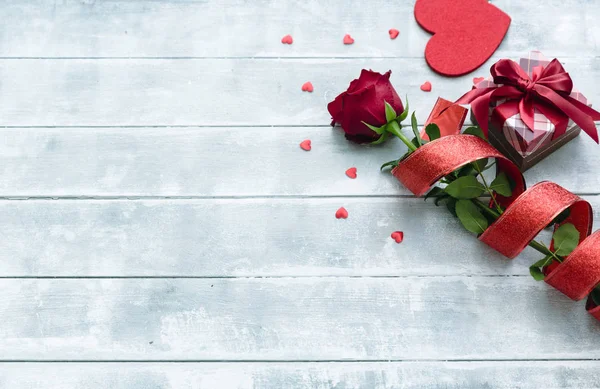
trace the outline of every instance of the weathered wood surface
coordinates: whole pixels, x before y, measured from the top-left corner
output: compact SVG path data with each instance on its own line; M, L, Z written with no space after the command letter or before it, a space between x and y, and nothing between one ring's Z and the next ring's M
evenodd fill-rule
M424 122L439 95L447 99L456 99L472 88L472 75L449 79L433 73L421 58L367 59L195 59L185 60L163 59L1 59L2 87L0 91L0 126L168 126L172 125L207 126L263 125L268 126L329 125L331 118L325 107L341 92L347 88L351 80L359 76L361 68L370 68L382 72L393 69L391 81L401 96L408 95L411 109L416 111L420 124ZM593 102L600 101L600 91L593 87L600 76L600 62L595 58L561 58L579 89ZM312 81L315 88L313 93L301 92L301 85L308 80ZM429 93L421 91L419 87L426 79L432 82L433 90ZM482 75L489 74L488 67L500 57L494 57L477 74Z
M9 279L0 281L0 336L3 341L0 360L175 360L232 361L429 360L600 359L600 349L595 341L600 334L600 323L585 313L583 302L575 303L542 283L533 282L529 277L422 277L391 278L326 278L144 279Z
M282 2L274 0L245 1L241 0L214 1L149 1L139 0L85 1L65 0L57 2L36 1L18 2L4 0L1 5L0 48L3 57L281 57L422 57L429 35L418 26L413 16L414 0L395 1L374 0L367 3L358 0L306 1L297 0ZM597 5L594 0L554 0L546 1L492 0L494 4L512 17L512 25L497 54L514 57L532 49L539 49L556 56L596 56L600 35L596 27ZM289 33L294 36L294 45L281 45L281 37ZM347 32L355 38L353 46L343 46L342 39ZM395 40L390 40L387 31L391 28L400 29L400 36Z
M393 71L392 82L423 123L437 96L456 99L499 57L516 58L534 48L561 59L577 86L598 107L600 94L595 88L600 75L598 18L600 10L596 0L492 1L512 17L512 27L493 59L473 74L450 80L430 72L421 55L430 36L418 27L412 15L413 1L240 1L11 1L0 1L0 227L0 388L50 389L295 388L303 389L490 388L599 388L600 325L585 313L582 301L576 304L528 275L527 266L539 258L531 249L513 261L506 261L466 232L443 209L413 198L393 178L378 171L381 163L401 156L405 148L397 141L378 147L359 147L346 142L338 129L331 130L326 106L364 68ZM599 147L583 135L525 174L529 185L548 178L587 198L600 213ZM399 246L388 237L393 230L404 230L406 240ZM300 151L297 144L306 137L314 141L311 153ZM347 221L332 217L339 205L351 212ZM343 176L349 166L358 167L357 181ZM396 41L388 39L387 29L394 27L402 31ZM351 47L340 43L345 32L357 39ZM300 86L310 79L315 93L301 93ZM434 84L431 94L418 90L426 79ZM282 46L279 39L290 32L295 44Z
M560 388L583 389L598 388L600 361L519 361L515 362L418 362L384 363L380 362L362 363L201 363L58 363L24 364L20 363L0 364L0 386L7 388L32 389L42 388L49 389L75 388L80 389L102 388L123 389L165 389L169 388L186 389L211 388L228 389L261 389L284 388L311 389L351 388L360 389L432 389L442 387L446 389L475 389L488 388L519 389Z
M0 197L140 197L155 196L170 197L311 196L394 196L411 194L389 173L380 173L380 164L401 157L407 149L397 138L379 146L358 146L346 141L341 130L327 127L282 128L212 127L207 128L106 128L6 129L0 132ZM600 147L583 134L524 174L529 185L550 179L577 193L584 194L600 193L600 177L597 173L600 165ZM358 178L353 181L343 174L351 165L358 168ZM312 140L312 150L308 153L300 149L299 143L307 138Z
M0 276L5 277L73 277L82 276L105 277L211 277L402 276L441 276L454 275L529 276L528 266L542 257L537 251L528 248L518 258L509 261L479 241L442 207L436 208L431 202L420 199L376 198L312 199L233 199L211 200L0 201L0 223L2 234L0 241ZM596 219L595 228L600 227L600 198L587 196L594 208ZM389 236L396 230L405 231L405 241L398 246ZM341 205L349 211L348 220L336 220L333 215ZM549 231L543 231L538 240L549 243Z

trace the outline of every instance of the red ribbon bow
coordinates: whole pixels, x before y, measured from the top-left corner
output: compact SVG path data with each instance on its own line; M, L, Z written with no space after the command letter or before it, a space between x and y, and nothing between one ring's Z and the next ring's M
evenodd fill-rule
M538 66L533 68L532 79L514 60L502 59L493 65L490 70L494 83L499 85L488 88L474 88L457 100L457 104L471 104L473 114L486 135L488 131L488 112L490 102L502 99L508 99L494 109L496 114L505 119L519 113L522 121L533 131L534 127L534 112L536 108L549 119L555 126L554 139L565 133L570 118L578 125L595 141L599 143L598 134L594 121L600 120L600 113L570 96L573 86L573 82L558 60L554 58L546 67Z

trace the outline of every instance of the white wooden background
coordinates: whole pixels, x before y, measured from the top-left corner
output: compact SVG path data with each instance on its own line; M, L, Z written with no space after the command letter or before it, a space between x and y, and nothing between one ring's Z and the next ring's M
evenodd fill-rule
M600 386L600 324L586 314L582 303L574 303L528 275L527 266L539 257L530 249L510 263L469 235L442 209L412 197L391 177L378 171L379 165L404 153L402 144L392 141L382 147L361 147L347 143L339 131L330 129L326 104L365 68L393 70L392 81L400 95L408 94L422 124L438 94L453 100L469 88L473 76L484 75L492 59L477 73L450 80L430 72L422 56L429 35L418 27L412 15L414 0L203 0L19 1L0 1L0 368L0 388L125 388L129 389L206 388L230 389L275 388L395 389L400 388L588 388ZM596 0L494 0L514 21L495 57L515 58L533 48L562 60L579 88L600 107L600 3ZM600 221L600 148L583 135L525 174L529 184L550 178L590 200ZM398 246L388 235L395 230L405 231L405 242ZM346 221L332 217L340 205L351 213ZM347 179L343 172L352 165L358 168L358 180ZM303 153L297 143L312 138L313 151ZM299 91L304 81L313 81L314 94ZM434 84L431 94L418 89L426 79ZM347 32L357 40L351 47L341 43ZM281 45L281 36L291 33L295 44ZM388 28L400 29L397 40L388 39Z

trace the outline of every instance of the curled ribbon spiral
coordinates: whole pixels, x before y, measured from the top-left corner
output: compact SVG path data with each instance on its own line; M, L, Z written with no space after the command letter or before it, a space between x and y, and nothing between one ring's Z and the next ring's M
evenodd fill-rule
M544 281L577 302L587 296L600 282L600 230L590 235L592 226L592 209L589 203L555 183L543 181L526 190L524 178L518 168L498 151L482 139L471 135L453 135L440 138L424 145L416 150L392 170L392 174L415 195L422 196L439 180L453 171L474 161L486 158L496 158L498 170L507 174L515 184L511 198L497 197L506 208L503 214L479 236L480 240L510 259L514 258L532 241L539 232L547 226L564 210L569 209L569 215L563 223L572 223L580 234L579 244L567 258L545 277ZM594 317L600 321L600 306L596 306L589 297L585 308Z

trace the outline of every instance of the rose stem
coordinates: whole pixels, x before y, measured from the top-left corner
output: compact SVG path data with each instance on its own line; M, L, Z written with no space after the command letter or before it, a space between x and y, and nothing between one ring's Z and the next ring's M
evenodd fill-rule
M394 120L389 123L388 127L388 131L396 136L401 139L403 143L405 143L408 148L413 152L417 150L417 146L416 146L403 134L399 125L396 120Z

